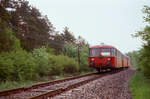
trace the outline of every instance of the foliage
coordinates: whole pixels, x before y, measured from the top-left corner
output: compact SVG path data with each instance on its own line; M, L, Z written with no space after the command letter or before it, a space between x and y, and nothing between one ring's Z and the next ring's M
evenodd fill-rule
M36 73L37 71L40 76L48 75L51 71L51 69L49 65L49 57L50 57L48 53L46 52L46 48L43 47L43 48L34 49L33 52L33 54L32 54L35 59L36 65Z
M28 4L30 3L26 0L18 0L20 1L12 0L3 0L1 1L0 2L0 6L4 11L3 10L4 15L1 15L3 19L1 20L7 20L7 25L9 22L10 27L13 31L14 32L16 37L20 39L21 43L21 45L24 49L29 50L33 49L34 48L40 47L44 45L48 44L48 43L50 39L50 33L51 35L54 31L54 28L52 24L49 21L47 17L48 16L43 16L39 11L38 9ZM7 10L7 8L11 9L15 9L13 10Z
M49 61L51 65L52 70L51 73L51 74L55 74L56 76L56 74L67 73L72 73L77 72L79 68L76 61L75 60L63 55L54 56L54 55L50 57L50 61Z
M71 43L75 43L75 38L73 34L73 33L70 32L68 27L65 27L63 33L63 38L65 42Z
M92 69L88 67L88 60L89 52L88 45L85 44L87 43L83 43L81 39L81 43L79 40L79 45L76 45L71 43L67 43L64 50L64 54L72 58L73 58L77 59L75 60L78 61L78 51L80 55L80 72L85 71L92 71ZM79 46L79 50L78 48Z
M88 61L89 51L88 46L84 45L86 46L83 46L80 54L81 63L80 64L80 71L91 71L92 69L88 67Z
M77 57L78 51L77 52L78 48L79 47L80 59L80 69L81 73L83 71L91 71L91 68L88 67L88 60L89 52L88 45L82 44L82 46L80 47L78 46L71 43L67 43L65 48L64 51L65 55L70 56L68 57L75 58L77 61L78 59L78 55Z
M20 82L12 81L7 81L3 82L0 82L0 90L8 89L6 90L14 88L19 87L30 85L35 84L33 83L37 83L37 81L18 81Z
M133 99L149 99L150 95L149 92L150 94L150 80L146 78L142 72L137 71L136 73L135 71L135 73L131 79L130 82L130 88L132 93Z
M64 56L62 57L63 59L63 64L62 64L64 68L63 71L66 73L70 73L71 74L79 71L79 67L77 61L76 63L75 59L67 57L68 56Z
M1 22L0 27L0 52L4 51L8 51L15 50L19 48L20 48L20 43L18 39L15 38L17 37L15 37L13 32L11 28L10 29L9 24L10 20L9 15L6 10L2 7L0 5L0 12L1 10L0 19L0 24Z
M11 81L9 80L0 82L0 90L9 89L15 88L18 87L28 86L29 84L29 86L35 84L36 83L48 81L53 80L48 76L44 76L46 77L42 77L35 80L31 80L21 81ZM61 77L59 78L65 78L63 77L65 76Z
M45 45L46 51L46 52L52 55L55 55L56 54L56 50L55 49L50 47L47 45L46 47Z
M73 58L77 58L77 46L71 43L67 43L66 45L65 43L65 49L64 47L63 53L68 56Z
M22 1L20 8L16 10L16 11L13 15L12 13L12 17L18 17L19 20L22 20L22 22L17 23L20 24L20 29L23 31L21 31L15 35L17 36L17 37L21 39L23 47L26 49L31 49L35 48L40 47L48 43L50 36L50 32L54 31L53 30L53 28L52 24L51 24L46 16L42 16L38 9L34 8L36 7L31 7L28 2L29 1L24 1L23 3ZM15 23L12 24L15 25ZM20 17L21 15L21 19ZM19 33L21 32L21 34Z
M25 80L36 78L37 74L37 72L35 72L36 65L35 60L30 53L25 52L27 51L20 50L15 52L10 53L11 56L14 62L14 69L13 76L17 76L14 78L18 78L18 80L26 79Z
M85 46L89 46L87 41L83 38L80 36L79 35L76 41L76 45L80 46L81 47Z
M0 72L1 70L0 74L1 80L5 80L9 79L10 80L25 80L32 79L37 77L37 73L35 72L36 64L34 58L30 55L32 54L26 53L28 52L21 50L17 50L19 51L14 51L7 53L9 52L1 53L0 56Z
M42 48L34 49L32 53L24 51L25 50L20 50L9 52L4 52L0 54L0 80L4 80L2 81L9 80L19 80L17 81L36 79L39 77L50 75L56 75L66 73L73 73L78 72L79 68L75 59L71 58L67 57L69 56L60 55L56 56L57 55L51 55L50 53L46 52L46 48L44 47Z
M127 55L128 56L130 57L131 65L131 66L135 66L138 67L139 65L139 63L140 51L131 51L133 52L128 52Z
M13 73L13 61L9 58L11 57L6 55L10 55L6 53L5 55L4 53L0 55L0 80L4 80L11 79L12 78L11 74Z
M53 48L55 49L56 54L60 54L61 53L63 49L65 44L62 34L59 34L57 32L53 38L53 40L49 40L48 45Z
M150 17L150 7L146 6L143 8L143 13L147 14L146 15L144 18L146 23L147 22L148 22L148 26L147 24L144 29L141 31L140 31L133 36L137 37L141 37L141 38L144 42L143 47L140 52L139 62L141 70L147 75L150 75L150 70L149 72L150 68L149 62L150 63L149 61L150 57L150 19L149 21Z
M57 31L55 31L55 29L51 23L48 19L47 16L43 16L38 9L30 5L28 1L26 0L1 0L0 3L0 39L0 79L1 81L12 80L18 81L31 80L37 79L37 78L50 75L69 74L75 73L79 71L81 72L84 71L90 71L90 69L88 69L88 45L86 41L80 36L76 39L73 34L73 33L69 31L69 28L65 27L63 33L61 33ZM80 67L79 67L77 62L78 58L77 55L79 54L76 52L79 52L81 61ZM7 10L7 8L11 8L14 10ZM42 47L42 46L46 46L47 47Z
M150 45L146 46L143 46L143 50L142 48L140 52L141 55L139 59L140 61L139 62L140 68L144 73L144 74L149 76L150 74L150 70L149 72L150 68L150 64L149 59L150 61L150 55L149 57L150 53Z

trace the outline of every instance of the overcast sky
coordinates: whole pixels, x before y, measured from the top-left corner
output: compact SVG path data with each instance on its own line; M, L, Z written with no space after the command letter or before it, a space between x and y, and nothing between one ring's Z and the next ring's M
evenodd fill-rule
M81 36L86 39L89 43L91 45L96 45L102 43L102 42L106 44L112 45L119 49L120 51L125 53L130 51L137 50L141 47L141 43L142 44L140 40L136 38L132 38L131 34L137 33L135 32L139 30L140 30L144 27L143 16L144 15L141 11L144 5L149 5L150 7L150 1L148 0L27 0L31 3L30 4L38 8L43 15L47 15L50 21L56 28L57 31L62 31L65 26L69 27L72 32L74 33L75 37Z

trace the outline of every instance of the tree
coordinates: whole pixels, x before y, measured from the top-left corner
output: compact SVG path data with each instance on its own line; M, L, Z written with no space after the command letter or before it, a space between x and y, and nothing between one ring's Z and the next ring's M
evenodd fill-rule
M131 65L132 66L137 66L135 67L139 66L138 61L139 63L140 51L131 51L133 52L128 52L127 55L128 56L130 57Z
M65 44L63 37L63 34L56 33L53 37L53 38L50 39L48 44L49 46L54 48L56 50L56 54L60 54L64 48Z
M71 43L75 43L75 38L73 34L73 33L70 32L68 27L65 27L63 33L63 37L65 42Z
M49 40L50 36L50 32L53 31L53 27L51 23L48 20L47 16L42 16L38 9L36 9L36 8L29 5L28 1L23 1L25 2L22 2L20 7L18 9L17 7L16 13L15 12L14 17L15 15L16 14L18 18L20 18L18 24L22 31L21 32L23 33L20 33L20 30L17 34L17 38L18 37L21 39L23 46L25 49L30 49L31 47L31 49L35 48L40 47L47 44ZM15 23L14 26L16 26Z
M79 35L76 41L76 45L80 46L81 47L87 45L88 45L88 43L85 39L80 36Z
M77 58L77 46L74 44L70 43L66 43L64 49L63 50L64 54L72 58L78 59Z
M80 66L80 71L92 71L95 70L88 67L88 62L89 50L88 45L83 45L80 53L80 57L81 61Z
M143 9L143 13L147 14L146 15L144 18L145 22L149 23L147 24L149 25L146 25L144 29L141 31L140 31L133 36L138 37L142 37L140 38L144 41L143 45L143 48L141 49L140 54L141 54L139 59L140 61L139 62L141 70L147 75L150 75L150 70L149 72L150 68L150 60L149 62L150 58L150 7L149 6L145 6Z
M0 14L1 12L0 17L0 24L1 22L0 27L0 52L5 51L10 51L16 49L17 47L21 47L20 46L19 40L15 39L17 38L15 37L13 32L12 31L12 30L9 25L10 25L10 18L8 13L5 9L5 8L0 5Z
M32 6L30 6L28 1L24 0L2 0L1 5L3 5L6 10L7 8L10 18L10 25L12 29L15 34L16 37L20 39L21 43L21 46L25 49L30 50L34 48L40 47L44 45L48 44L48 42L50 38L50 34L52 34L54 30L54 28L53 26L46 16L41 15L41 14L38 9Z

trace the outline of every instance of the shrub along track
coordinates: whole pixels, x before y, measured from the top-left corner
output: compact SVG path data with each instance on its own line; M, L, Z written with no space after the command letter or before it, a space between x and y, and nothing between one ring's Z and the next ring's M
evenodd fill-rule
M22 87L14 89L2 91L0 91L0 99L48 99L48 97L52 97L69 90L80 86L85 84L89 82L97 79L108 75L113 74L120 71L121 70L117 70L115 71L107 72L99 74L95 73L83 75L79 76L71 77L63 79L47 82L37 84L31 85L33 86Z

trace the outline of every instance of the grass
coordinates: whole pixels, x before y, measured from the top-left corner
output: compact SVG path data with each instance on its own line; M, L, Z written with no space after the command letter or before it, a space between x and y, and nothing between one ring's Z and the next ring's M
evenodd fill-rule
M136 72L135 73L131 79L130 82L130 89L132 93L133 99L150 99L150 79L147 79L142 72L138 71Z
M35 82L34 80L22 81L8 81L10 80L3 82L5 81L1 82L0 83L0 92L2 90L15 88L24 86L31 85L37 83L46 81L50 81L56 79L56 76L55 78L53 77L54 78L46 77L42 77L37 80Z
M10 81L4 81L6 82L1 82L0 85L0 90L2 90L14 88L28 85L31 85L37 82L35 81L23 81L25 82L21 81L23 82Z
M18 81L20 82L14 81L10 81L0 82L0 92L2 90L16 88L18 87L30 85L41 82L54 80L61 79L67 77L81 75L91 73L93 72L82 72L80 73L78 72L71 75L72 74L65 74L56 76L48 77L42 77L36 81Z

